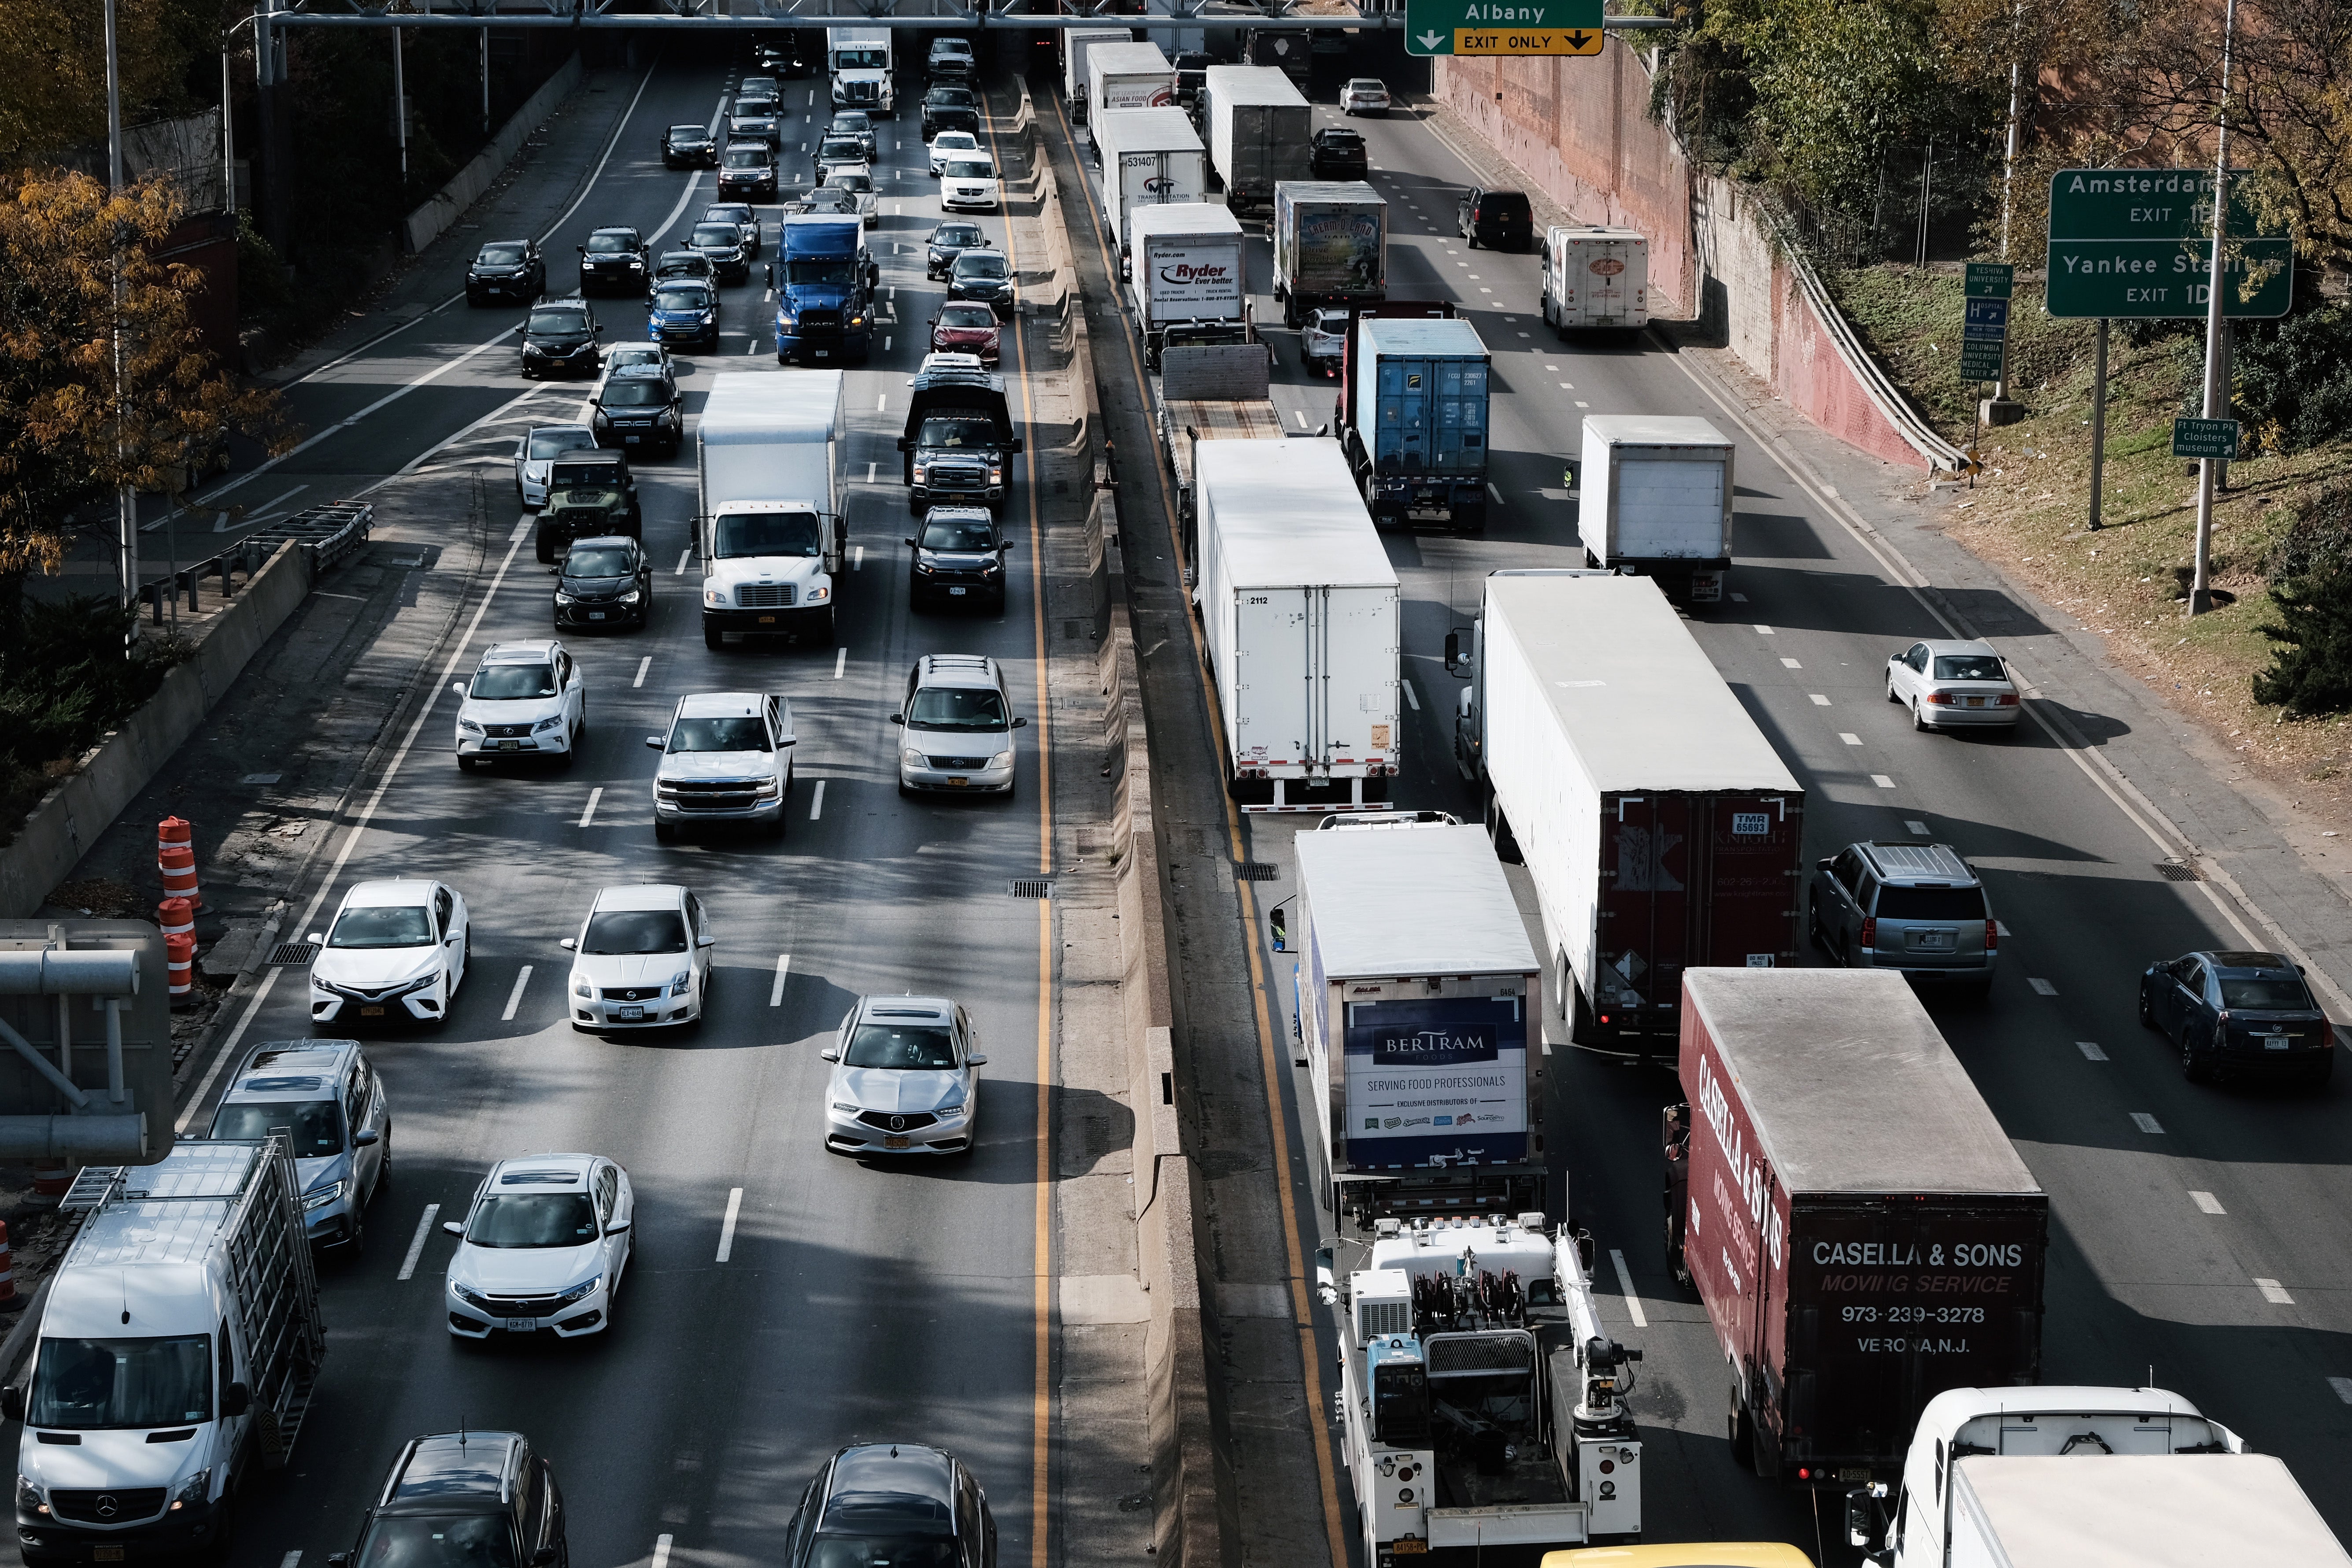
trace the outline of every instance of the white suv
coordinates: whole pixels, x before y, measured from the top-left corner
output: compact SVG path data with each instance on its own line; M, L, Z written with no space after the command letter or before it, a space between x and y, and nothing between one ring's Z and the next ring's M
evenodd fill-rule
M560 641L546 639L491 645L485 652L472 679L451 687L462 700L455 724L455 747L460 771L499 758L557 757L569 767L586 727L584 678Z
M666 735L647 735L646 744L664 753L653 786L655 833L659 841L669 842L679 826L699 823L755 823L780 838L786 831L785 805L793 779L795 737L790 702L779 695L724 691L681 697Z
M1013 794L1015 790L1015 752L1012 731L1027 724L1025 717L1015 717L998 662L983 656L927 655L919 659L908 675L902 706L889 721L904 729L899 742L899 793Z
M688 889L677 885L642 884L607 888L598 894L577 938L564 938L561 945L575 954L568 980L571 1019L577 1030L621 1030L696 1022L701 1017L710 976L715 936L700 900Z

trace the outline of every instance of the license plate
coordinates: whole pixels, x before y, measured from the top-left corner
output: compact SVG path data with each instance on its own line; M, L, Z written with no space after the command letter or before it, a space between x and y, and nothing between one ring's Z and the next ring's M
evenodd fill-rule
M92 1561L97 1562L121 1562L125 1560L125 1549L120 1545L97 1545L92 1548Z
M1839 1473L1840 1482L1850 1484L1867 1484L1871 1479L1871 1472L1867 1467L1842 1467Z
M625 437L625 444L637 444L643 438L638 435L631 434Z
M521 747L521 742L514 740L503 740L497 742L495 750L507 752L519 751Z
M2290 1047L2291 1042L2289 1038L2282 1036L2267 1036L2263 1037L2265 1050L2284 1050Z
M891 1150L904 1150L910 1147L910 1140L906 1135L887 1135L884 1140L884 1148Z
M623 1021L642 1020L646 1016L644 1007L640 1005L625 1005L618 1008L616 1016Z
M758 624L766 625L774 623L776 618L773 615L757 616Z
M1984 706L1985 700L1979 697L1965 698L1965 706L1971 708L1979 708Z
M1950 931L1932 931L1916 933L1916 946L1922 949L1951 950L1956 946L1956 934Z
M815 349L811 351L812 358L820 359L830 357L830 351L826 349Z
M601 621L606 618L606 612L590 612L587 618L593 621Z
M359 1015L363 1017L375 1017L384 1016L386 1011L384 1005L366 1005L359 1008Z
M538 1325L536 1320L531 1318L509 1318L503 1321L506 1331L512 1332L525 1332L535 1331Z
M1392 1554L1402 1555L1410 1554L1424 1554L1427 1551L1426 1542L1415 1539L1403 1539L1392 1542L1391 1548Z
M950 596L961 596L967 595L967 588L963 586L952 585L949 588Z
M969 782L968 778L963 776L951 776L945 781L950 787L962 787L967 785Z

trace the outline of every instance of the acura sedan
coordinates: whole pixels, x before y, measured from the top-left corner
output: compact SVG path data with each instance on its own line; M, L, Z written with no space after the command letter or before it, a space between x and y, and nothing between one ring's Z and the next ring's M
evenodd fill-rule
M835 1043L820 1054L832 1067L827 1089L825 1147L844 1153L968 1154L974 1142L978 1068L986 1062L965 1009L949 998L897 995L863 997L844 1018Z

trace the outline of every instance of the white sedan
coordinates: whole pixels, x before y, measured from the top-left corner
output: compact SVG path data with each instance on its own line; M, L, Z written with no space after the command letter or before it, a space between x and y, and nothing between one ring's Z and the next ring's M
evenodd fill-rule
M463 1222L445 1222L444 1229L462 1237L446 1274L445 1311L452 1336L479 1341L497 1333L535 1333L542 1329L567 1340L603 1331L610 1326L612 1303L630 1258L634 1201L628 1173L613 1160L589 1154L552 1153L509 1159L495 1165L478 1189Z
M598 893L577 937L562 939L562 946L575 955L568 980L571 1020L576 1030L624 1030L696 1022L701 1018L710 979L715 936L703 903L691 890L677 885L640 884L608 888Z
M940 177L949 158L960 154L969 157L982 155L978 138L971 131L943 130L937 132L928 146L929 172L933 178Z
M1384 83L1377 78L1350 79L1341 89L1338 105L1345 115L1365 113L1385 116L1391 107L1391 96Z
M349 890L328 930L306 939L317 951L310 970L311 1020L317 1025L406 1021L446 1024L450 1003L465 974L470 952L469 926L465 900L442 882L421 879L387 879L362 882Z
M1909 707L1915 728L1922 731L1974 727L2014 728L2021 716L2021 698L1999 655L1982 641L1934 640L1916 642L1889 657L1886 668L1886 700Z
M941 174L940 201L943 210L993 209L1000 204L1000 186L992 163L984 156L950 157Z

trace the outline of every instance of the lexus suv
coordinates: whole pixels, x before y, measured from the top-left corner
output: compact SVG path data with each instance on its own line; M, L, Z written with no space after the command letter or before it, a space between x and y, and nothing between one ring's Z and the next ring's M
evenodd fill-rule
M494 644L486 649L472 679L451 687L461 700L455 724L455 749L461 772L494 760L554 756L568 767L575 753L575 743L586 727L584 678L560 642L548 639Z
M627 1172L612 1160L583 1153L551 1153L509 1159L493 1166L474 1194L464 1221L445 1222L445 1229L461 1238L446 1269L444 1305L452 1336L484 1341L495 1333L535 1335L542 1330L565 1340L604 1331L631 1253L633 1194ZM485 1556L448 1561L489 1563L515 1561Z
M1948 846L1938 844L1863 842L1817 864L1808 910L1808 932L1819 948L1847 965L1895 970L1916 980L1966 984L1980 994L1990 989L1997 963L1999 926L1990 914L1985 889L1967 862Z
M961 1154L970 1152L975 1141L977 1068L987 1061L966 1010L950 999L906 994L863 997L844 1018L833 1045L819 1053L832 1066L828 1082L825 1145L836 1152L860 1153Z
M569 1568L564 1505L551 1468L520 1433L476 1429L411 1439L401 1451L365 1519L353 1550L329 1554L328 1568L352 1568L354 1562L368 1564L511 1564L518 1568Z
M653 785L655 835L659 841L670 842L680 826L706 823L754 825L781 838L786 831L786 804L793 780L795 737L791 704L782 696L752 692L688 694L678 700L666 735L647 735L646 745L663 753Z
M1013 795L1016 782L1013 730L1026 726L1027 719L1014 715L998 661L983 656L926 655L917 660L908 678L902 704L889 722L900 728L898 784L901 795L920 792Z

